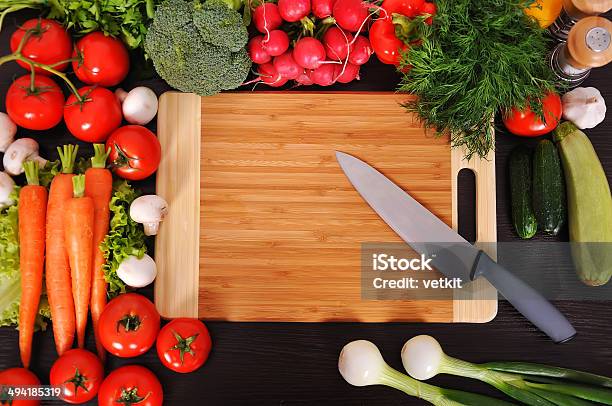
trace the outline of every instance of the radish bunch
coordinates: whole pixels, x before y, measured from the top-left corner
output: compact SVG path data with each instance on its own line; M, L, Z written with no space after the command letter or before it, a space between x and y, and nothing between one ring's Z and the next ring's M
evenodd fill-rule
M327 86L337 83L348 83L359 78L360 67L368 61L372 53L369 39L360 33L364 31L369 15L367 5L360 0L278 0L278 3L264 3L256 7L252 13L252 23L258 34L250 39L247 48L251 59L257 66L256 70L259 77L252 82L261 82L273 87L283 86L289 81L294 81L300 85L313 85Z

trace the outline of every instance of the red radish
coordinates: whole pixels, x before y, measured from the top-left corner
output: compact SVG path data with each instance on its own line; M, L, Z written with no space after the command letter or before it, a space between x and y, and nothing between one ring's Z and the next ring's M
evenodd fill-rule
M367 4L360 0L336 0L333 7L333 16L340 27L351 32L357 32L362 26L369 15Z
M294 80L301 85L311 85L315 83L312 80L309 75L311 71L303 70L302 71L299 76Z
M256 36L251 39L248 44L248 51L250 58L254 63L259 64L267 63L271 60L271 56L265 51L262 45L262 41L264 40L264 36Z
M335 69L335 65L331 64L324 64L319 67L315 69L310 73L310 77L313 82L318 85L323 86L328 86L333 84L335 77L334 73Z
M277 29L282 24L282 20L277 5L273 3L264 3L254 9L253 14L253 22L257 30L262 33L267 34L269 31Z
M311 12L311 7L310 0L278 0L278 6L279 12L281 16L285 21L290 22L296 22L307 16Z
M433 22L433 16L435 16L436 15L437 9L435 4L430 2L425 2L421 7L419 11L419 15L430 14L431 16L432 17L428 17L425 21L426 24L431 25Z
M319 67L325 59L326 55L325 49L322 43L317 39L310 37L304 37L297 41L294 47L293 53L293 57L297 64L306 69L315 69Z
M283 85L287 82L287 79L281 77L281 76L272 63L266 63L258 66L258 72L260 76L261 81L266 84L272 87L279 87Z
M293 80L298 78L303 71L303 69L297 64L293 58L291 51L288 51L283 54L274 58L273 63L274 67L282 78L289 80Z
M351 52L349 55L349 63L356 65L362 65L366 63L370 58L373 53L370 43L368 38L360 35L356 38Z
M335 27L330 27L321 38L325 48L327 57L331 60L337 60L344 61L351 51L353 47L352 40L354 36L350 33L346 32L339 28Z
M324 18L328 17L332 15L333 5L335 0L312 0L312 12L316 18Z
M334 73L335 81L342 83L348 83L356 79L359 80L359 74L360 66L349 63L347 63L346 66L342 65L336 65Z
M263 39L261 43L263 50L271 56L278 56L284 53L289 47L289 37L284 31L280 30L271 30L268 37Z

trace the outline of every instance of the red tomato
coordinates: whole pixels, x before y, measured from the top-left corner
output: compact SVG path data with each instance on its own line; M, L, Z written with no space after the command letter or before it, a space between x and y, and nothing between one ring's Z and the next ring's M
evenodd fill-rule
M103 86L115 86L125 79L129 71L129 55L124 45L121 40L108 36L101 32L97 31L86 35L77 42L75 48L73 55L76 59L72 63L73 68L78 79L87 84L95 84Z
M508 130L515 135L530 137L540 136L548 133L556 128L562 116L562 104L561 99L556 92L551 92L546 95L542 101L542 111L546 122L542 122L538 115L527 106L523 112L513 107L510 111L503 115L503 121Z
M127 365L119 368L109 374L103 382L100 388L98 396L98 406L161 406L163 403L163 389L158 379L151 371L144 367L137 365Z
M130 180L140 180L148 177L156 171L161 159L161 147L159 142L155 135L145 127L137 125L127 125L118 129L111 134L106 143L106 147L111 149L109 157L114 172L121 177Z
M432 15L425 20L425 24L431 25L433 22L433 16L435 16L437 12L437 8L435 4L433 3L428 2L423 4L420 10L420 15L428 14Z
M174 371L182 373L186 373L194 371L202 366L206 361L211 349L211 339L208 330L204 324L197 319L182 318L178 318L165 325L161 330L158 336L156 346L158 355L162 363L168 368Z
M0 393L0 399L4 399L0 403L2 405L7 404L13 406L38 406L41 402L38 400L30 400L12 399L10 395L6 392L6 388L1 388L7 386L36 386L40 385L40 382L36 375L27 369L23 368L10 368L0 372L0 387L2 390Z
M10 47L12 52L15 52L19 46L26 32L31 33L21 51L23 56L36 62L47 65L54 65L63 61L67 62L52 67L57 70L61 71L65 70L71 57L72 49L72 42L68 34L61 24L52 20L35 18L27 21L18 28L12 35L10 39ZM19 65L30 71L30 65L21 61L16 61ZM34 68L37 73L50 74L44 70L39 68Z
M46 130L52 128L61 121L64 102L64 96L59 86L50 78L45 76L37 75L34 80L34 89L30 89L31 79L30 75L26 75L15 80L8 90L6 96L6 105L7 113L16 124L21 127L32 130Z
M78 91L81 96L85 97L85 101L81 105L77 100L75 95L71 95L68 99L64 108L64 120L69 131L73 135L78 139L88 142L104 142L110 134L121 125L122 113L121 106L115 94L106 88L85 86Z
M66 352L55 361L50 372L50 384L56 386L62 386L62 392L61 399L69 403L78 404L87 402L95 397L103 380L104 374L104 369L102 363L93 353L83 349L73 349Z
M412 18L419 14L424 4L425 0L385 0L382 4L382 8L390 15L396 13Z
M382 63L394 65L398 66L400 63L401 52L407 49L407 45L396 36L395 27L390 17L388 18L380 18L373 23L370 29L369 38L372 49Z
M127 293L117 297L107 304L99 319L100 342L109 353L119 357L133 357L143 354L153 346L160 327L160 316L152 302L145 297L135 293Z

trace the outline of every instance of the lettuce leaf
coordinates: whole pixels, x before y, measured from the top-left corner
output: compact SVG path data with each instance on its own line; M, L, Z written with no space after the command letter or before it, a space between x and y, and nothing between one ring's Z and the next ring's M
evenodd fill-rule
M139 195L130 185L127 181L119 181L114 184L114 192L110 202L110 214L111 214L109 231L101 246L106 262L104 269L105 278L108 284L108 293L109 297L113 297L121 293L126 293L126 284L117 277L117 269L122 261L129 256L133 255L141 259L147 250L145 244L146 238L142 225L135 222L129 217L129 209L130 205Z
M18 193L19 189L17 186L10 198L14 201L14 204L0 211L0 326L17 326L19 319L19 306L21 295L21 283L19 263L18 208ZM41 297L38 315L36 321L36 328L44 330L50 317L50 310L46 296L44 293Z

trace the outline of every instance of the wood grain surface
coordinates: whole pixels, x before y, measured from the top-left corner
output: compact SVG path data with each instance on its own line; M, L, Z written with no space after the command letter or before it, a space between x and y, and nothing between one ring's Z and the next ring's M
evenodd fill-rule
M577 328L578 336L567 344L555 345L504 301L500 301L497 318L485 324L407 323L260 323L206 322L213 340L213 350L205 366L192 374L177 374L161 366L155 348L132 360L109 356L104 367L107 373L123 365L138 364L151 369L163 384L165 405L258 406L399 406L426 405L423 401L386 387L352 387L341 378L337 370L337 357L343 345L352 340L367 339L377 344L389 365L401 371L400 351L406 339L419 334L435 335L448 354L474 362L505 360L540 362L609 375L612 368L612 346L610 342L612 315L611 302L563 301L555 303ZM508 134L501 121L497 121L496 153L497 233L498 241L518 241L511 222L507 162L511 149L520 144L534 144L537 140L528 140ZM362 80L330 88L302 87L302 91L393 91L400 79L394 68L373 60L361 69ZM49 371L56 358L52 331L35 333L32 369L44 384L49 382ZM612 183L612 114L608 114L604 122L587 132L604 167L608 180ZM19 130L18 137L33 136L41 144L41 155L56 159L56 145L76 142L62 124L49 131L39 132ZM0 328L0 369L19 366L18 332L11 328ZM453 376L439 376L431 380L433 384L501 397L500 393L481 383ZM600 90L608 105L612 107L612 66L593 70L583 86L594 86ZM0 55L9 53L9 37L16 27L28 18L37 17L36 13L19 12L7 17L0 33ZM4 96L12 81L26 72L15 64L0 66L0 110L4 110ZM471 226L475 216L472 206L459 204L460 231L469 240L476 238ZM128 89L137 85L150 86L159 95L171 89L161 80L132 77L121 86ZM534 268L550 270L551 255L543 252L533 256ZM459 184L459 202L467 202L473 200L474 190L470 183ZM144 193L155 193L155 176L134 185ZM558 237L536 236L537 240L555 241L568 239L565 231ZM88 329L86 348L95 351L93 332ZM80 156L91 156L92 148L80 142ZM136 76L147 69L134 62L132 70ZM154 290L150 287L138 291L152 299ZM48 401L44 405L60 405L65 403ZM156 131L154 120L148 127ZM87 405L97 405L95 399Z
M363 300L361 266L363 242L402 243L401 239L386 225L354 189L335 160L335 151L344 151L372 164L449 225L456 209L456 176L462 167L475 170L477 182L478 240L485 242L495 242L495 192L494 159L465 161L461 149L451 150L448 139L428 134L414 115L408 114L399 104L412 96L389 93L321 93L281 92L277 93L229 93L200 99L190 94L169 93L162 96L158 124L160 142L167 153L158 172L157 191L169 201L170 211L157 239L156 248L159 275L155 290L156 306L164 317L184 317L196 313L206 320L310 322L349 321L374 322L405 321L445 322L490 322L496 312L495 292L486 281L480 281L472 289L461 291L461 302L453 303L453 291L418 291L406 300ZM412 272L405 275L422 279L439 279L438 272ZM195 252L193 237L199 235L199 252ZM193 191L199 187L201 198L196 200ZM199 270L199 286L192 284ZM199 165L200 178L191 172ZM199 161L193 151L201 151ZM195 131L201 120L201 131Z

